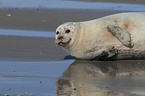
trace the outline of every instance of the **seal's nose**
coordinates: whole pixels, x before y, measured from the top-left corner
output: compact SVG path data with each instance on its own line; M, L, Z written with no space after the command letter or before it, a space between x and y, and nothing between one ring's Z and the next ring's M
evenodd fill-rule
M62 40L63 38L63 36L60 36L59 35L58 40Z

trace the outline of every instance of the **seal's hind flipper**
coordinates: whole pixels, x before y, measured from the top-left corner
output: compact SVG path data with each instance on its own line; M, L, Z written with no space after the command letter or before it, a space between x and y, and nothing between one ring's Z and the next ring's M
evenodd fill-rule
M125 29L122 27L120 27L116 25L111 25L107 26L108 31L112 33L112 35L114 35L121 43L127 47L131 48L135 45L133 43L131 34Z

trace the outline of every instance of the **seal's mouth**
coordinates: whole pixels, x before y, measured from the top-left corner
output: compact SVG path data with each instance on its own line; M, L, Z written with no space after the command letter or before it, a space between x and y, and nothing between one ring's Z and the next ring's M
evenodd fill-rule
M57 44L63 47L67 46L71 41L71 38L66 42L61 41Z

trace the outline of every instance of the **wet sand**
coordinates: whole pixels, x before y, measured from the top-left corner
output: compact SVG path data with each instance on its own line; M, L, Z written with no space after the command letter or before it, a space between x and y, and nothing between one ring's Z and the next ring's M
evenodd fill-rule
M1 9L0 16L1 21L0 24L0 28L12 29L16 29L33 30L54 30L61 24L66 22L70 22L74 21L74 22L90 20L91 19L95 19L104 16L117 13L124 12L126 11L122 11L104 10L90 10L80 9L76 10L70 9L43 9L45 8L37 9L7 9L3 8L5 9ZM9 14L11 14L11 16L6 16Z
M67 54L64 50L55 44L54 39L55 38L49 38L33 37L16 36L0 36L0 53L0 60L3 61L48 61L63 60L64 58Z
M77 79L73 74L76 73L79 77L84 79L74 81L80 84L83 84L82 89L78 90L75 88L73 88L73 93L75 89L79 93L81 90L87 94L99 92L99 96L131 96L136 93L139 96L145 95L143 90L145 89L144 84L144 69L145 60L133 60L102 62L104 61L95 61L94 63L89 61L78 62L74 60L64 60L64 57L68 55L62 48L56 45L54 40L55 30L59 25L65 22L74 21L82 21L94 19L104 16L117 13L126 12L134 12L141 11L135 7L129 7L130 9L126 10L128 7L119 7L121 9L116 9L117 7L105 6L100 6L101 8L92 9L82 8L77 9L71 8L46 8L39 5L35 8L3 7L2 8L0 4L0 30L0 34L4 34L0 36L0 96L6 96L3 94L7 94L10 96L57 96L55 95L61 96L57 91L58 86L54 87L58 82L61 87L64 84L69 84L69 82L72 82L72 78ZM94 79L88 79L89 76L96 76L95 78L99 77L108 76L109 78L104 79L99 82L94 82ZM51 36L43 33L53 31ZM135 4L138 4L145 2L141 0ZM144 11L145 8L142 4L141 7ZM108 75L109 71L114 77L112 79L112 75ZM130 0L126 3L134 3ZM121 74L118 80L117 74ZM7 3L2 0L3 5ZM20 34L25 32L26 30L27 34ZM5 29L10 29L6 32ZM39 35L32 35L36 33L35 32ZM85 70L80 69L85 67ZM80 5L83 2L79 2ZM132 63L135 66L131 66ZM125 83L129 81L131 83ZM67 91L65 89L61 91ZM38 36L42 33L43 35ZM88 96L84 94L83 96ZM118 2L125 3L120 1ZM137 10L132 9L136 8ZM90 75L87 73L90 72ZM85 80L88 80L87 83ZM84 77L80 77L83 75ZM81 66L79 65L84 64ZM108 66L104 65L107 64ZM125 65L130 64L127 66Z

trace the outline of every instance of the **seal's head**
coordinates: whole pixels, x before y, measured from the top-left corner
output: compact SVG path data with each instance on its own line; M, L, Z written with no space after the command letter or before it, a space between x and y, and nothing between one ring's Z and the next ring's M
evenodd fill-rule
M57 44L63 47L71 46L74 42L77 34L78 24L73 22L67 22L69 23L65 23L59 26L56 30L56 35L55 39L57 40L55 40Z

